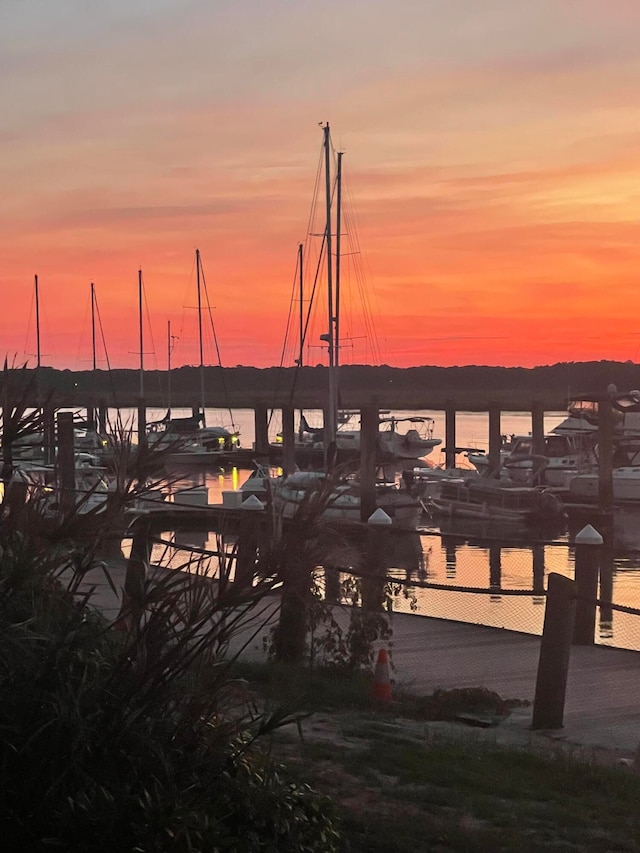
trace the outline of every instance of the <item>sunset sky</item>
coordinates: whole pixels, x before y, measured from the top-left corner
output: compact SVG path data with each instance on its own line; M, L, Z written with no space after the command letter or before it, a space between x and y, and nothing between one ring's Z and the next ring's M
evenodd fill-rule
M138 268L144 277L145 367L165 369L168 319L174 336L173 365L197 362L194 254L199 247L223 365L271 366L280 361L295 279L297 244L308 241L309 265L318 246L317 223L309 225L322 139L321 122L330 121L334 149L344 151L345 182L343 363L533 365L596 359L640 360L640 4L635 0L125 0L0 0L0 354L35 363L34 274L39 276L42 364L81 371L91 366L90 282L95 282L100 321L99 366L138 366ZM320 318L303 358L313 364L325 361ZM367 294L368 329L359 318L360 294Z

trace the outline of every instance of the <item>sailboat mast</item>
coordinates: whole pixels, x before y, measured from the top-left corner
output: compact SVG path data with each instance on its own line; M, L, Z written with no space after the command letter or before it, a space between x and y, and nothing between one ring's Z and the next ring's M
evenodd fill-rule
M142 270L139 268L138 275L138 291L139 313L139 346L140 358L139 377L140 381L139 390L140 399L144 397L144 360L143 337L143 304L142 281Z
M337 395L335 371L334 315L333 304L333 268L332 245L331 212L331 181L330 158L330 129L328 121L324 127L325 181L326 211L326 242L327 276L328 324L327 340L329 357L329 391L328 420L325 431L325 442L327 446L335 440L337 425Z
M337 174L336 181L337 185L336 200L336 271L335 294L335 310L334 321L335 325L334 346L334 362L336 370L336 399L338 395L337 384L337 369L339 365L340 345L339 329L340 315L340 283L341 261L341 206L342 184L342 160L343 152L337 152Z
M197 292L198 323L199 343L199 356L200 362L199 366L200 382L200 405L202 416L202 427L206 426L205 402L204 391L204 365L203 342L202 317L201 290L201 265L200 252L196 248L196 260Z
M40 334L40 323L39 300L39 288L38 277L37 273L34 277L35 291L35 302L36 324L36 365L39 372L41 365L41 357Z
M168 408L168 414L170 417L171 409L171 323L168 319L167 328L167 386Z
M96 338L95 315L95 286L92 281L90 285L91 293L91 321L92 343L92 368L95 373L97 368L96 351Z
M304 329L303 314L303 300L304 296L303 281L303 244L300 242L298 249L299 284L299 348L298 367L303 367L303 362Z

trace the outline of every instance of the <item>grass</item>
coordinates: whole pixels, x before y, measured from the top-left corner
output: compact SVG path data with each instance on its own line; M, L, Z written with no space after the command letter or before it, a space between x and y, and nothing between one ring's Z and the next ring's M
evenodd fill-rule
M478 729L454 723L429 724L434 717L452 720L456 706L466 712L472 704L486 711L488 696L501 713L520 703L503 701L484 691L449 691L430 698L403 695L391 706L377 706L371 701L367 676L323 671L312 673L286 671L269 665L243 668L253 690L270 699L299 696L304 710L313 713L303 724L303 738L293 731L275 738L272 749L283 758L297 778L334 799L341 821L344 853L414 853L418 851L469 853L492 851L547 851L640 852L640 777L627 767L605 765L567 751L552 742L533 741L528 745L506 747L496 742L497 727Z

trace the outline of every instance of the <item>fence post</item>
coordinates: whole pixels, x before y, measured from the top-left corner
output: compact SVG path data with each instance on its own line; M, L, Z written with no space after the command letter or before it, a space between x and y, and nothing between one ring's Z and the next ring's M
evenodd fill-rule
M552 572L548 579L547 596L543 631L541 642L535 693L532 724L532 729L557 729L562 727L575 608L575 582L565 576Z
M573 638L573 643L577 645L593 645L595 636L596 614L596 600L598 596L598 586L600 559L603 542L603 536L588 523L575 537L576 550L575 555L576 608Z

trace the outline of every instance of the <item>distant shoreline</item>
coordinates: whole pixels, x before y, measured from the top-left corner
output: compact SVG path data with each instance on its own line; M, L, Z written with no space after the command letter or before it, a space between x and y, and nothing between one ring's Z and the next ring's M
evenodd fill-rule
M379 408L415 410L454 408L459 411L483 411L495 404L504 410L528 411L534 403L549 411L564 410L569 399L605 393L612 382L622 391L640 387L640 366L631 362L600 362L565 363L535 368L511 368L478 366L394 368L386 366L340 366L339 371L340 405L346 409L378 404ZM304 408L322 408L327 398L328 368L318 366L301 368L206 367L204 375L206 407L223 408L285 407ZM38 370L22 368L7 371L10 399L23 396L30 406L49 397L56 407L79 407L105 405L111 407L134 407L140 404L140 375L138 370L74 371L43 367ZM197 406L200 398L200 373L197 367L181 367L171 370L171 404L174 408ZM144 373L144 402L147 407L164 408L169 405L167 371L149 371Z

